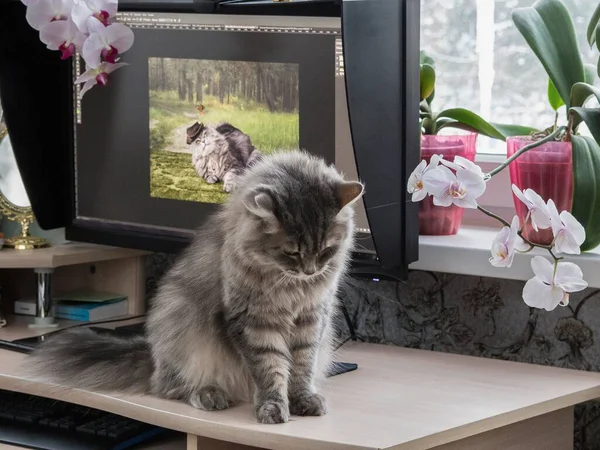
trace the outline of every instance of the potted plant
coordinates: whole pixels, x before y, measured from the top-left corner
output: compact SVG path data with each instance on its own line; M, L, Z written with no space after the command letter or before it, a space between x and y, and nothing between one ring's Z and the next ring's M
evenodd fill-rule
M425 51L421 51L420 72L420 114L421 136L421 157L424 162L423 169L433 161L435 166L441 157L447 160L452 160L456 157L464 158L467 162L473 162L476 154L476 137L480 134L505 141L507 136L532 132L531 128L516 126L489 123L476 114L463 108L455 108L434 112L432 105L435 94L435 83L436 79L435 62ZM451 235L457 233L463 218L464 209L457 205L437 205L433 196L428 196L420 203L419 212L419 227L421 235ZM452 134L446 133L442 135L437 133L450 128L463 130L462 134L456 133ZM423 193L415 186L413 191L422 193L414 195L416 199ZM415 183L419 182L414 178Z
M597 109L583 108L590 96L600 97L600 93L592 84L595 78L595 67L583 65L570 13L561 0L538 0L533 6L514 9L512 16L515 25L546 70L548 77L548 101L555 113L555 123L539 134L507 138L507 157L515 155L525 146L542 138L545 142L513 161L509 166L511 180L514 186L514 203L520 221L526 224L523 235L533 242L544 245L550 245L555 237L546 223L526 222L526 217L531 214L527 206L533 204L540 206L551 198L558 209L569 211L586 227L587 238L581 250L588 250L600 244L600 200L596 200L596 183L600 182L600 157L598 145L600 138L600 115ZM597 34L600 9L599 5L588 27L588 42L593 46ZM586 123L595 139L579 135L579 128L582 122ZM565 105L566 115L563 119L564 125L559 126L559 109Z

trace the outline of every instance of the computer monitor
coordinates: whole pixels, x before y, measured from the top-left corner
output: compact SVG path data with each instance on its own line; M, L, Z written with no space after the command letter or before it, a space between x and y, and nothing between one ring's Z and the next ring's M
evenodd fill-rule
M359 124L351 129L348 105L341 18L337 17L269 16L188 13L140 9L138 1L135 9L118 13L118 20L134 29L136 43L122 58L130 65L117 71L105 87L92 89L79 101L78 90L74 95L73 198L73 221L67 228L68 239L162 251L176 251L188 243L194 230L226 200L236 181L235 174L215 175L221 168L204 167L203 151L219 152L224 159L236 158L241 166L251 165L255 155L301 148L322 157L353 180L367 172L375 185L370 195L368 179L366 201L357 206L357 258L403 272L408 258L417 259L407 251L408 233L416 241L415 213L411 232L406 225L407 207L405 199L406 158L418 159L418 102L412 102L419 89L410 76L399 79L396 86L372 86L374 102L385 89L394 99L391 110L383 103L362 105L360 98L355 99L356 120L365 121L363 115L373 111L369 127L373 130L381 129L381 136L391 136L383 127L390 127L396 140L387 148L370 149L366 138L380 148L381 140ZM399 55L387 55L392 67L371 68L373 83L405 70L397 63L407 57L398 43L391 43ZM371 233L370 206L382 232L379 240ZM378 124L377 107L390 114L391 123ZM406 17L395 17L395 34L400 36ZM357 164L355 143L360 141L363 165ZM375 0L375 3L402 4L413 0ZM385 180L376 180L372 173L378 165ZM416 35L411 56L418 55L418 25ZM414 114L395 113L407 105L414 109ZM414 92L404 97L407 82L413 83ZM390 213L384 218L379 213L391 205ZM80 64L74 64L75 76L83 70ZM406 126L414 118L414 131ZM391 44L382 42L382 49Z

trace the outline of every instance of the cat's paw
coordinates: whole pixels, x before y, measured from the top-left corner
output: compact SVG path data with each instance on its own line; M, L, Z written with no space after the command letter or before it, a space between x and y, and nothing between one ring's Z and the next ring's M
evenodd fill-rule
M189 402L193 407L207 411L222 410L229 408L229 402L227 394L223 389L215 386L205 386L189 397Z
M214 184L218 182L218 178L217 177L213 175L210 175L206 177L205 180L208 184Z
M290 410L291 414L301 416L319 416L327 414L327 407L325 398L319 394L313 393L299 397L290 399Z
M267 401L257 407L256 412L257 419L260 423L267 424L275 424L284 423L288 422L289 418L289 410L287 405L282 402L271 401Z
M223 187L223 191L227 193L229 193L233 192L236 186L234 181L228 180L226 181L224 181Z

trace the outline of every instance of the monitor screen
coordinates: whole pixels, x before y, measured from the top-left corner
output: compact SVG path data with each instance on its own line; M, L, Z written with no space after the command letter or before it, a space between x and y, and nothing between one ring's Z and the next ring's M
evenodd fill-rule
M136 35L134 45L121 59L130 64L116 72L105 87L92 89L80 100L77 91L74 106L76 115L74 159L75 179L75 224L100 224L104 230L129 230L164 236L188 237L225 200L236 185L240 171L252 165L258 155L301 148L323 157L351 179L358 179L351 138L347 108L340 18L211 15L176 13L125 12L118 15L118 20L130 26ZM369 226L362 202L357 209L358 244L370 253ZM85 69L78 62L73 69L79 73Z

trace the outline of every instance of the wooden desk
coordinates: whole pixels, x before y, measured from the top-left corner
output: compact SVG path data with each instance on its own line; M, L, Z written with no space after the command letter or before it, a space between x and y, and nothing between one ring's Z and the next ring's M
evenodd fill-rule
M0 350L0 388L60 399L93 407L186 433L188 449L221 450L260 448L285 450L324 449L354 450L379 449L416 450L427 449L450 450L568 450L573 448L573 405L600 396L600 374L378 345L350 343L342 348L338 360L358 362L360 370L328 379L323 390L329 401L330 413L323 417L297 418L284 425L260 425L253 419L251 405L240 405L224 412L202 412L179 402L143 396L106 395L87 391L62 388L28 380L22 374L19 367L26 355ZM169 448L186 448L186 444L182 442Z

